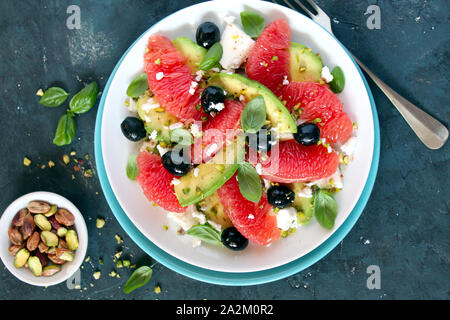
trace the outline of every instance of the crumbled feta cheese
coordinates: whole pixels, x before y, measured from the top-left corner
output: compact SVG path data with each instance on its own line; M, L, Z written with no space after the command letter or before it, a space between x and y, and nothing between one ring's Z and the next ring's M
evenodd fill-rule
M213 143L209 145L206 150L206 154L207 156L211 156L216 150L217 152L218 146L216 143Z
M233 24L235 22L236 18L237 17L231 16L227 16L223 18L223 21L230 25L231 24Z
M343 187L343 181L341 173L339 169L339 167L337 170L332 176L325 178L313 181L306 183L306 186L312 187L311 186L315 185L320 188L326 188L333 187L338 189L342 189Z
M256 171L258 175L262 175L262 167L261 163L257 163L255 167Z
M141 106L142 110L143 111L147 113L151 110L155 109L160 107L160 104L156 102L153 98L149 98L147 102Z
M194 122L191 126L190 130L192 135L194 136L192 137L200 137L202 133L199 128L199 126L195 123Z
M214 104L216 103L211 103L209 107L211 108L209 109L216 110L218 112L222 111L225 107L224 103L220 103Z
M191 87L189 90L189 94L192 95L194 95L196 90L194 90L196 89Z
M130 97L126 100L127 108L130 112L137 112L137 104L135 100L131 97Z
M153 130L149 137L150 140L156 140L158 133L156 130Z
M217 73L221 72L219 71L221 70L217 67L215 67L210 70Z
M208 223L214 228L218 231L221 232L222 230L222 225L221 225L210 220L208 220Z
M271 186L271 182L268 180L263 178L264 186L265 189L269 189Z
M326 66L325 65L322 69L321 74L322 79L323 79L328 83L332 81L334 77L333 76L330 72L329 68Z
M159 72L157 73L156 74L156 80L158 81L162 79L163 79L164 75L164 73L163 72Z
M341 152L349 156L352 156L355 150L356 146L356 137L354 136L352 136L345 144L341 145L339 149L340 149Z
M283 83L281 84L285 85L289 85L289 79L288 81L286 74L283 79Z
M181 183L179 179L175 178L173 178L173 180L171 182L174 186L179 185Z
M195 168L193 172L194 177L198 177L200 169L199 168Z
M141 152L145 151L150 152L155 147L156 143L157 142L153 140L151 141L144 141L141 146L139 150Z
M169 130L173 130L181 128L183 128L183 124L179 122L174 124L173 124L169 126Z
M199 213L196 208L195 205L190 205L192 206L187 207L186 211L181 213L175 212L169 212L167 216L184 230L186 231L190 229L191 227L195 225L206 221L204 214Z
M167 152L169 151L169 148L165 148L161 147L158 143L157 148L158 150L161 156L162 156Z
M308 198L312 198L313 194L312 189L308 186L304 186L304 188L299 192L297 194L298 197Z
M201 70L197 71L196 74L195 81L199 82L200 81L201 81L204 75L204 72Z
M298 226L297 221L297 213L296 209L292 207L287 207L289 208L280 209L277 213L276 219L277 219L277 227L284 231L288 231L291 228L295 228Z
M248 219L252 220L256 218L255 217L253 214L249 214L248 217Z
M245 97L242 95L240 95L239 98L240 102L245 102Z
M236 25L232 23L228 23L222 35L221 42L223 50L223 54L220 63L223 68L229 71L239 68L247 59L255 43L255 41Z

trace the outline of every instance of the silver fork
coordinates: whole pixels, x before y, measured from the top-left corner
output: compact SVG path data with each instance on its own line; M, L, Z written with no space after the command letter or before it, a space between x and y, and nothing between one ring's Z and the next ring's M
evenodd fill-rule
M439 149L444 145L448 138L449 133L447 128L437 120L404 98L381 80L352 54L354 59L384 93L400 113L423 143L430 149ZM309 15L311 19L319 24L329 32L334 35L332 31L330 19L326 13L312 0L306 0L317 13L317 14L312 13L309 9L298 0L292 0ZM291 9L298 11L291 2L287 0L283 0ZM278 4L276 0L271 1Z

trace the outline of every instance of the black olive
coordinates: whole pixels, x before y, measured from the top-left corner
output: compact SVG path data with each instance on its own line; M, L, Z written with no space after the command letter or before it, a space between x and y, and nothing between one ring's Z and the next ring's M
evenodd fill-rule
M230 227L222 231L221 239L222 243L228 248L234 251L240 251L245 249L248 245L249 241L234 227Z
M141 140L146 137L147 133L145 129L143 121L135 117L127 117L121 124L121 128L122 132L126 138L134 142L140 141Z
M183 176L187 174L191 168L191 164L189 159L183 155L182 149L178 151L173 150L166 152L162 157L162 162L165 169L172 174L176 176Z
M215 86L208 86L202 93L201 100L201 104L203 109L206 113L210 114L214 113L215 114L219 113L223 108L224 107L225 95L224 91L222 88ZM221 104L221 108L217 107Z
M279 185L281 186L273 186L268 189L267 194L268 198L268 202L275 207L280 209L285 208L291 205L293 202L295 198L295 192L293 191L289 188L285 186Z
M277 143L277 141L272 139L272 135L267 129L263 129L258 132L259 133L253 134L247 134L246 137L247 144L253 149L259 151L266 153L270 151L273 146Z
M197 28L196 37L197 44L207 49L208 49L215 43L220 41L220 33L219 29L214 23L210 22L204 22Z
M301 144L306 146L310 146L315 144L319 141L320 137L320 130L318 126L316 124L312 123L306 123L302 124L297 127L297 131L294 135L295 140Z

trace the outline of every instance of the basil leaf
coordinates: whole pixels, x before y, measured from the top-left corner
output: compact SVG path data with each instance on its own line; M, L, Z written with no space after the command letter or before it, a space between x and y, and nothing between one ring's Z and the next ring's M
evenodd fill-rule
M249 11L244 11L240 13L241 21L243 27L246 34L247 33L251 38L256 38L260 35L263 30L265 26L265 23L264 18L257 14Z
M73 97L70 102L70 110L77 114L82 114L88 112L94 105L96 101L98 93L98 86L96 82L92 82L84 88Z
M241 122L242 128L244 132L253 133L257 133L261 129L264 124L266 120L266 108L264 98L261 96L257 96L248 103L245 107L241 115Z
M59 119L53 143L58 146L62 146L67 145L71 143L75 137L76 131L76 123L73 113L68 112Z
M136 289L145 285L151 278L152 274L152 270L150 267L146 266L142 266L134 271L126 283L123 288L123 292L126 294L130 293Z
M222 57L223 53L223 49L220 43L221 42L216 42L208 51L202 60L199 65L199 69L207 71L216 66L217 66Z
M128 96L133 98L137 98L144 94L149 88L147 74L144 73L136 77L130 84L127 90L127 94Z
M126 172L127 176L129 179L134 181L138 175L139 173L139 168L136 160L137 156L138 155L132 154L131 154L128 159L126 168Z
M198 238L205 242L215 245L222 245L221 236L221 234L214 228L209 224L207 223L205 224L198 224L193 226L188 230L187 230L186 234L197 237Z
M188 146L193 144L193 138L191 134L188 130L180 128L176 128L178 129L171 130L169 134L171 142L178 143L176 144L184 145Z
M332 194L327 191L323 190L319 190L316 194L314 198L314 213L316 218L321 226L327 229L332 229L334 226L336 215L337 217L338 209L337 203L333 197Z
M262 187L261 180L258 174L253 166L246 162L240 165L237 176L240 191L244 198L250 201L257 203L261 200L262 192Z
M333 76L333 80L329 83L330 87L331 90L335 93L340 93L344 90L345 84L345 78L344 74L342 70L339 66L335 66L331 72Z
M57 87L52 87L48 89L47 89L44 94L41 98L39 102L42 106L43 105L47 107L57 107L61 105L65 102L69 95L64 89Z

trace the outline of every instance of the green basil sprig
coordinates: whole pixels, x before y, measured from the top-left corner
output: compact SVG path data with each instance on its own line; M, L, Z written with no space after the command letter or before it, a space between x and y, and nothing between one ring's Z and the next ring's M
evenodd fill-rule
M335 93L340 93L344 90L345 84L345 78L344 74L342 70L339 66L335 66L331 72L333 79L329 84L330 85L330 89Z
M92 82L86 86L71 99L70 104L70 109L73 113L78 114L82 114L88 112L94 105L96 101L98 93L98 86L96 82Z
M244 132L253 133L257 133L263 126L266 120L267 115L266 114L266 107L264 99L262 96L257 96L250 101L245 107L241 115L241 125Z
M218 65L221 59L223 54L223 50L222 46L220 42L216 42L208 51L202 60L199 65L199 69L202 70L206 71Z
M53 143L58 146L62 146L67 145L71 143L75 137L76 131L76 122L73 113L68 112L59 119Z
M332 229L334 226L335 220L338 212L338 208L337 203L333 197L331 193L325 190L320 190L315 194L314 201L314 214L317 220L321 226L327 229Z
M144 73L136 77L130 84L127 90L127 94L128 96L133 98L137 98L144 94L149 88L147 74Z
M52 87L48 89L47 89L41 98L39 102L40 104L45 106L48 107L58 107L64 103L68 97L70 95L64 89L57 87Z
M254 38L258 38L265 26L265 23L264 18L257 14L253 12L248 11L244 11L240 13L241 21L243 27L246 34L247 33L250 37Z
M136 289L141 287L145 285L151 278L152 274L152 270L150 267L146 266L142 266L135 270L130 277L123 288L123 292L126 294L130 293Z
M127 176L129 179L134 181L138 175L139 173L139 168L136 159L137 159L137 155L133 154L130 154L127 162L126 171Z
M255 203L259 203L261 199L262 193L262 187L261 180L257 172L254 167L250 163L245 162L240 165L238 171L237 177L240 191L244 198Z
M194 236L205 242L215 245L222 245L221 239L221 235L218 230L217 230L210 225L211 224L205 223L207 224L199 224L192 226L188 231L187 229L186 234L193 236Z

